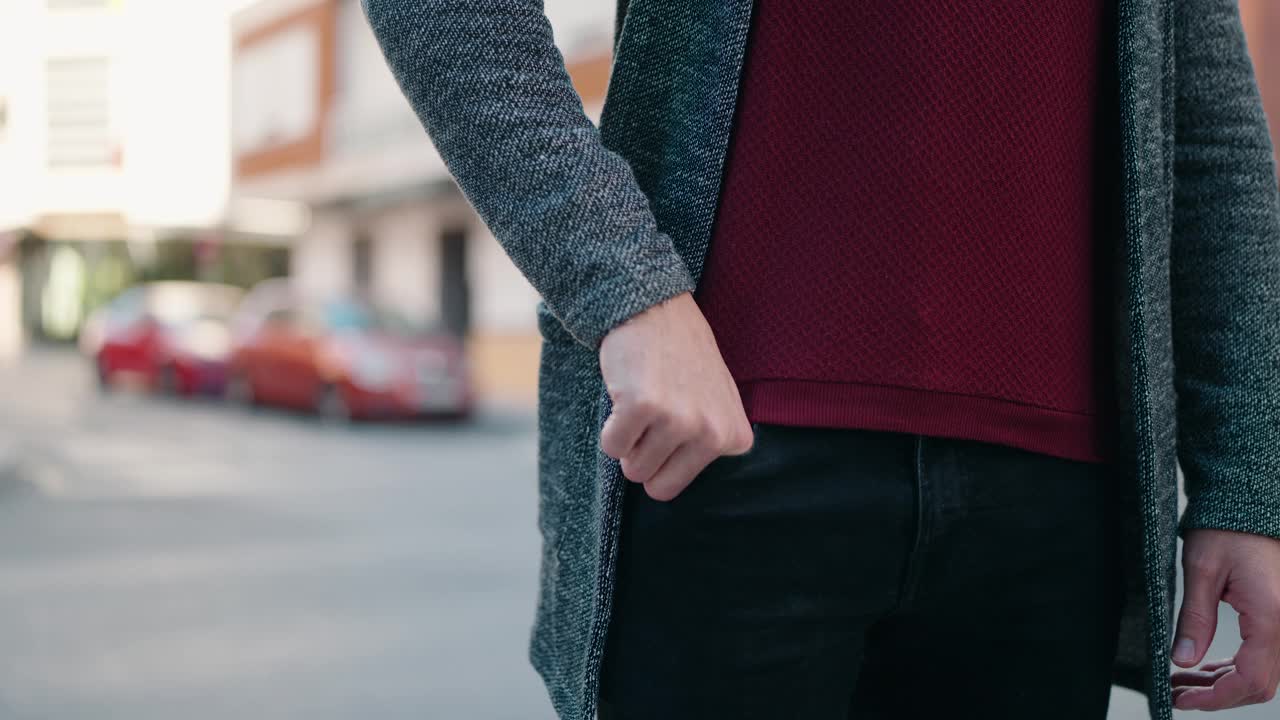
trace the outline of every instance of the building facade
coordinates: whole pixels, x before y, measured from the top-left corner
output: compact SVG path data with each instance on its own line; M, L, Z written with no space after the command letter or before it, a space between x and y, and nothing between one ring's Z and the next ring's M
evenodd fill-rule
M157 242L172 234L200 234L220 223L230 182L228 101L230 52L226 33L231 13L226 3L176 3L165 0L8 0L0 5L0 188L0 296L21 298L21 303L0 303L0 338L13 338L16 323L26 331L62 339L73 336L87 309L133 277L133 270L158 254Z
M441 326L466 339L481 394L491 399L531 404L536 388L537 335L534 311L537 297L458 189L386 65L357 0L263 0L242 10L233 18L233 183L229 214L234 218L246 208L273 202L282 214L307 218L291 245L290 273L296 284L315 294L358 292L421 323ZM610 65L608 33L611 3L566 2L547 2L547 10L588 115L598 121ZM248 218L235 224L252 227L258 221Z

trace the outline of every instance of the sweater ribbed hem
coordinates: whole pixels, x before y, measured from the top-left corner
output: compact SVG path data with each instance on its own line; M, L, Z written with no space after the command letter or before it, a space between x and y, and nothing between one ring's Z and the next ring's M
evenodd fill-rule
M943 437L960 438L1007 445L1062 458L1087 462L1109 462L1113 456L1097 416L1066 412L987 397L940 392L902 387L839 382L788 380L743 380L738 386L749 421L784 425L850 428L905 432Z

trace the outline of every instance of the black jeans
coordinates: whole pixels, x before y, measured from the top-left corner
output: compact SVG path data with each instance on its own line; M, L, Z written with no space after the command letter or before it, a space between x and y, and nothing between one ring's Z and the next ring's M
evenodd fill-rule
M747 455L719 457L672 502L654 501L637 484L629 483L623 505L615 602L601 674L601 720L931 718L1102 720L1107 713L1122 591L1115 473L1110 465L1069 460L993 443L884 431L806 428L757 424L755 445Z

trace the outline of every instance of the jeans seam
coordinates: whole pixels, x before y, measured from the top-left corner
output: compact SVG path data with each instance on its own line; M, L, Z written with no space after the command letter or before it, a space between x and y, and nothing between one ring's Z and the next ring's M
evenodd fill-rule
M924 472L923 453L924 435L915 433L914 442L914 457L912 465L912 473L914 477L913 503L915 511L915 525L912 546L907 556L905 569L895 609L900 610L910 603L920 574L921 556L925 541L926 529L926 484Z

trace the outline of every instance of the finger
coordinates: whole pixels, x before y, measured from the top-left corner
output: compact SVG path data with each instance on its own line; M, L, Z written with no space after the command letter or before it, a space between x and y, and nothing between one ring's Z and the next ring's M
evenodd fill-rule
M1211 671L1203 669L1178 671L1172 674L1171 681L1175 687L1183 686L1196 687L1210 687L1220 677L1233 669L1233 666L1227 666Z
M619 459L630 454L652 420L653 415L633 406L619 407L615 406L603 426L600 437L601 450L610 457Z
M644 486L648 495L656 500L666 501L673 499L686 489L701 471L716 457L715 453L691 443L685 443L675 450L662 466Z
M647 483L680 444L681 436L676 430L672 423L665 422L650 425L633 448L631 452L620 459L623 473L630 481Z
M1209 711L1233 708L1254 702L1254 692L1246 681L1237 670L1233 669L1220 677L1209 687L1186 687L1176 698L1174 707L1184 710L1198 710Z
M1179 698L1189 690L1192 689L1189 687L1175 687L1172 692L1171 696L1173 705L1176 707L1180 707L1179 702Z
M1237 599L1233 604L1237 611L1242 643L1235 656L1235 669L1249 694L1257 702L1269 700L1275 693L1277 685L1280 681L1280 620L1278 612L1268 605L1252 606L1252 600Z
M1189 559L1184 554L1184 596L1178 620L1172 654L1173 662L1182 667L1193 667L1202 660L1208 649L1216 631L1218 608L1225 582L1223 575L1216 567L1207 567Z
M1233 666L1235 663L1234 657L1203 663L1199 669L1203 671L1213 672L1225 667Z
M750 452L755 443L756 425L746 421L744 416L743 420L737 424L726 447L722 449L722 454L734 456L742 455Z

